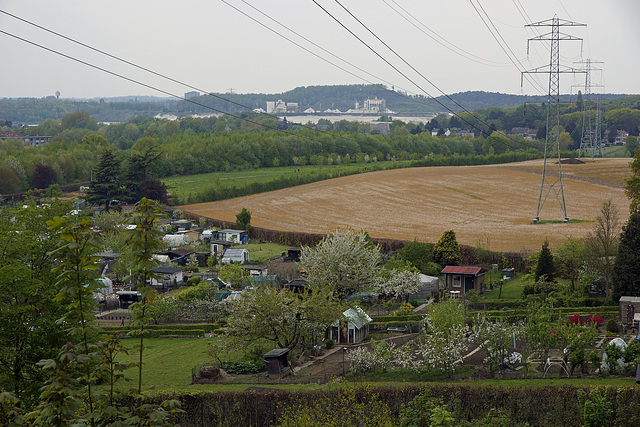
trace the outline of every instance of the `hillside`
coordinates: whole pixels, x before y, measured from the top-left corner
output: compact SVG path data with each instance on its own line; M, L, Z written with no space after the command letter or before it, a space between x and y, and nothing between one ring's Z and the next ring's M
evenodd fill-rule
M584 237L591 231L603 201L611 199L619 209L621 220L626 221L629 203L622 186L629 173L628 159L599 159L594 163L563 166L563 181L568 217L584 222L533 224L540 188L542 161L535 161L487 166L417 168L375 172L329 180L287 189L228 200L183 206L184 210L198 215L235 222L235 216L244 206L252 212L252 225L269 229L325 233L341 228L366 229L372 236L405 240L437 241L444 231L454 229L460 243L475 246L481 240L489 240L489 249L499 251L537 251L547 238L553 248L562 243L567 236ZM557 202L549 198L542 211L540 220L560 220L562 216Z
M299 87L282 93L270 94L255 94L217 93L199 96L193 99L197 104L177 99L141 96L118 97L86 100L74 99L57 99L53 96L42 98L0 98L0 120L6 120L15 123L39 123L48 118L57 120L74 111L85 111L101 122L123 122L138 116L151 117L161 113L180 115L227 112L232 113L246 112L250 109L266 108L266 102L281 99L286 102L296 102L304 108L311 107L319 112L328 108L344 111L354 107L356 101L362 103L365 99L378 97L385 100L389 109L396 112L415 113L437 113L449 110L460 111L460 107L444 96L437 97L438 102L421 95L412 96L386 88L382 85L334 85ZM546 98L477 91L469 91L450 95L449 97L468 110L496 107L514 107L527 103L539 104L545 102ZM605 94L601 99L618 100L618 107L628 106L624 99L626 95ZM575 95L562 95L563 101L575 100ZM638 101L637 97L632 98L633 107Z

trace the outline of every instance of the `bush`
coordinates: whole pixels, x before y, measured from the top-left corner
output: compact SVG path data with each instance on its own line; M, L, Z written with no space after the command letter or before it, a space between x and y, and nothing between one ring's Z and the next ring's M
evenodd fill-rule
M199 276L193 276L187 280L187 285L189 286L193 286L198 285L201 281L201 277Z
M610 319L607 323L606 329L608 333L609 332L615 334L619 332L619 326L618 322L614 319Z
M332 339L329 339L325 340L325 348L328 350L333 348L334 346L334 341Z
M230 374L237 375L255 374L261 372L266 369L265 368L264 364L259 364L248 362L225 362L223 365L223 369Z

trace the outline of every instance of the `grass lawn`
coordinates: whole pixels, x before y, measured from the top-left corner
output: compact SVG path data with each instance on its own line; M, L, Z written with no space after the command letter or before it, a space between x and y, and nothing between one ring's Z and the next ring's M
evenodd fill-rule
M629 152L629 150L624 146L612 146L608 147L604 147L603 150L603 157L607 157L622 158L630 157Z
M215 185L219 185L224 188L235 187L241 187L253 183L262 183L275 180L282 176L297 174L312 175L319 173L330 173L335 176L344 172L353 173L362 173L376 170L376 167L384 170L389 162L378 162L376 163L353 163L346 165L313 165L278 167L255 169L243 171L219 172L163 178L162 180L170 193L178 197L182 201L186 201L189 195L195 195ZM394 167L404 163L408 166L409 162L394 162Z
M526 274L518 273L513 278L504 281L502 288L501 299L513 301L514 300L522 300L522 293L526 285L529 285L533 283L533 278L525 278ZM487 288L492 278L495 287L486 294L482 295L481 299L488 299L492 300L497 299L501 289L495 285L499 280L502 280L500 272L496 271L491 271L487 273L485 280ZM557 282L563 285L569 285L570 282L566 279L556 278Z
M172 339L150 338L145 340L144 360L143 371L143 391L206 391L210 392L223 391L243 391L252 384L207 384L191 385L191 373L192 367L214 362L207 352L207 338L176 338ZM426 381L419 381L416 374L408 373L404 376L399 372L391 371L386 373L370 373L355 378L350 375L345 382L322 384L269 384L268 387L286 390L300 390L327 389L355 384L360 385L366 384L374 386L391 386L402 387L408 385L428 386L428 385L452 383L459 385L482 386L540 387L552 385L573 386L600 386L604 385L621 386L633 386L636 379L631 377L591 378L572 378L568 379L563 377L519 379L456 380L449 381L443 374L433 375ZM125 371L125 377L132 379L128 383L120 382L121 387L135 388L137 384L137 368L131 368ZM123 363L132 363L138 361L138 353L132 350L129 355L120 356L119 361ZM124 344L131 347L137 344L138 340L126 339ZM229 356L232 361L241 359L239 354Z
M518 273L512 278L503 282L501 298L505 300L517 300L522 299L522 292L526 285L530 284L530 280L523 277L526 275ZM500 272L491 270L487 275L485 279L485 284L488 286L492 279L495 287L487 293L482 296L482 299L498 299L500 292L499 286L495 285L502 278Z
M212 357L207 354L207 338L176 338L172 339L162 338L146 338L144 342L145 348L143 354L143 386L144 390L155 389L179 389L191 383L191 371L194 366L212 362ZM127 383L129 387L136 387L138 375L138 367L125 370L125 376L134 380ZM139 361L139 352L130 349L129 355L122 356L119 360L123 363L133 363ZM132 347L140 343L135 339L125 339L124 345Z
M252 242L245 244L236 247L246 248L249 252L249 264L258 264L266 262L269 259L279 256L288 249L288 247L277 243L267 242Z

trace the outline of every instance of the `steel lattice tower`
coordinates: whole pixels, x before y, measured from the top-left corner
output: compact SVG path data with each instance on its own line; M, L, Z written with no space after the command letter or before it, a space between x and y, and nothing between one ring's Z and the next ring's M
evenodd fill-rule
M560 116L559 111L560 97L559 88L560 74L582 72L571 68L561 68L560 61L560 41L573 40L583 40L560 32L560 27L567 26L584 26L586 25L569 21L561 20L554 15L553 19L525 25L529 27L551 27L551 32L528 40L527 45L529 51L529 41L550 41L550 65L523 72L527 73L542 73L549 74L549 84L547 114L547 127L545 143L542 179L534 223L539 221L541 211L549 195L553 193L561 208L563 222L568 222L565 203L562 181L561 162L559 144ZM557 163L548 162L548 157L557 155Z
M586 64L584 70L585 74L584 97L582 110L582 127L581 142L578 154L579 159L584 151L587 156L590 152L593 163L596 154L602 155L600 139L600 131L599 102L596 103L596 108L595 129L592 128L592 109L593 105L591 101L591 89L593 86L591 82L591 72L596 69L592 68L592 64L598 62L588 59L582 63Z

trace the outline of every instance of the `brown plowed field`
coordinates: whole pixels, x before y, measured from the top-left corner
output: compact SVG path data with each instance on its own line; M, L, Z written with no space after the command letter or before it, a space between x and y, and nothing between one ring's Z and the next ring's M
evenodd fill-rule
M454 229L459 243L476 246L479 240L489 240L489 249L499 251L529 251L539 249L546 238L554 248L565 240L566 236L585 237L593 228L594 222L531 224L536 212L541 181L542 160L502 165L417 168L383 171L344 177L277 191L215 202L181 206L183 210L202 216L235 222L235 216L244 206L252 212L252 225L269 229L323 233L346 227L367 230L371 236L397 239L436 242L445 230ZM592 221L597 217L603 201L610 198L618 208L622 223L627 220L629 202L624 193L624 181L630 174L629 159L597 159L595 163L562 166L567 215L571 219ZM562 213L559 204L552 195L545 201L539 220L562 220Z

